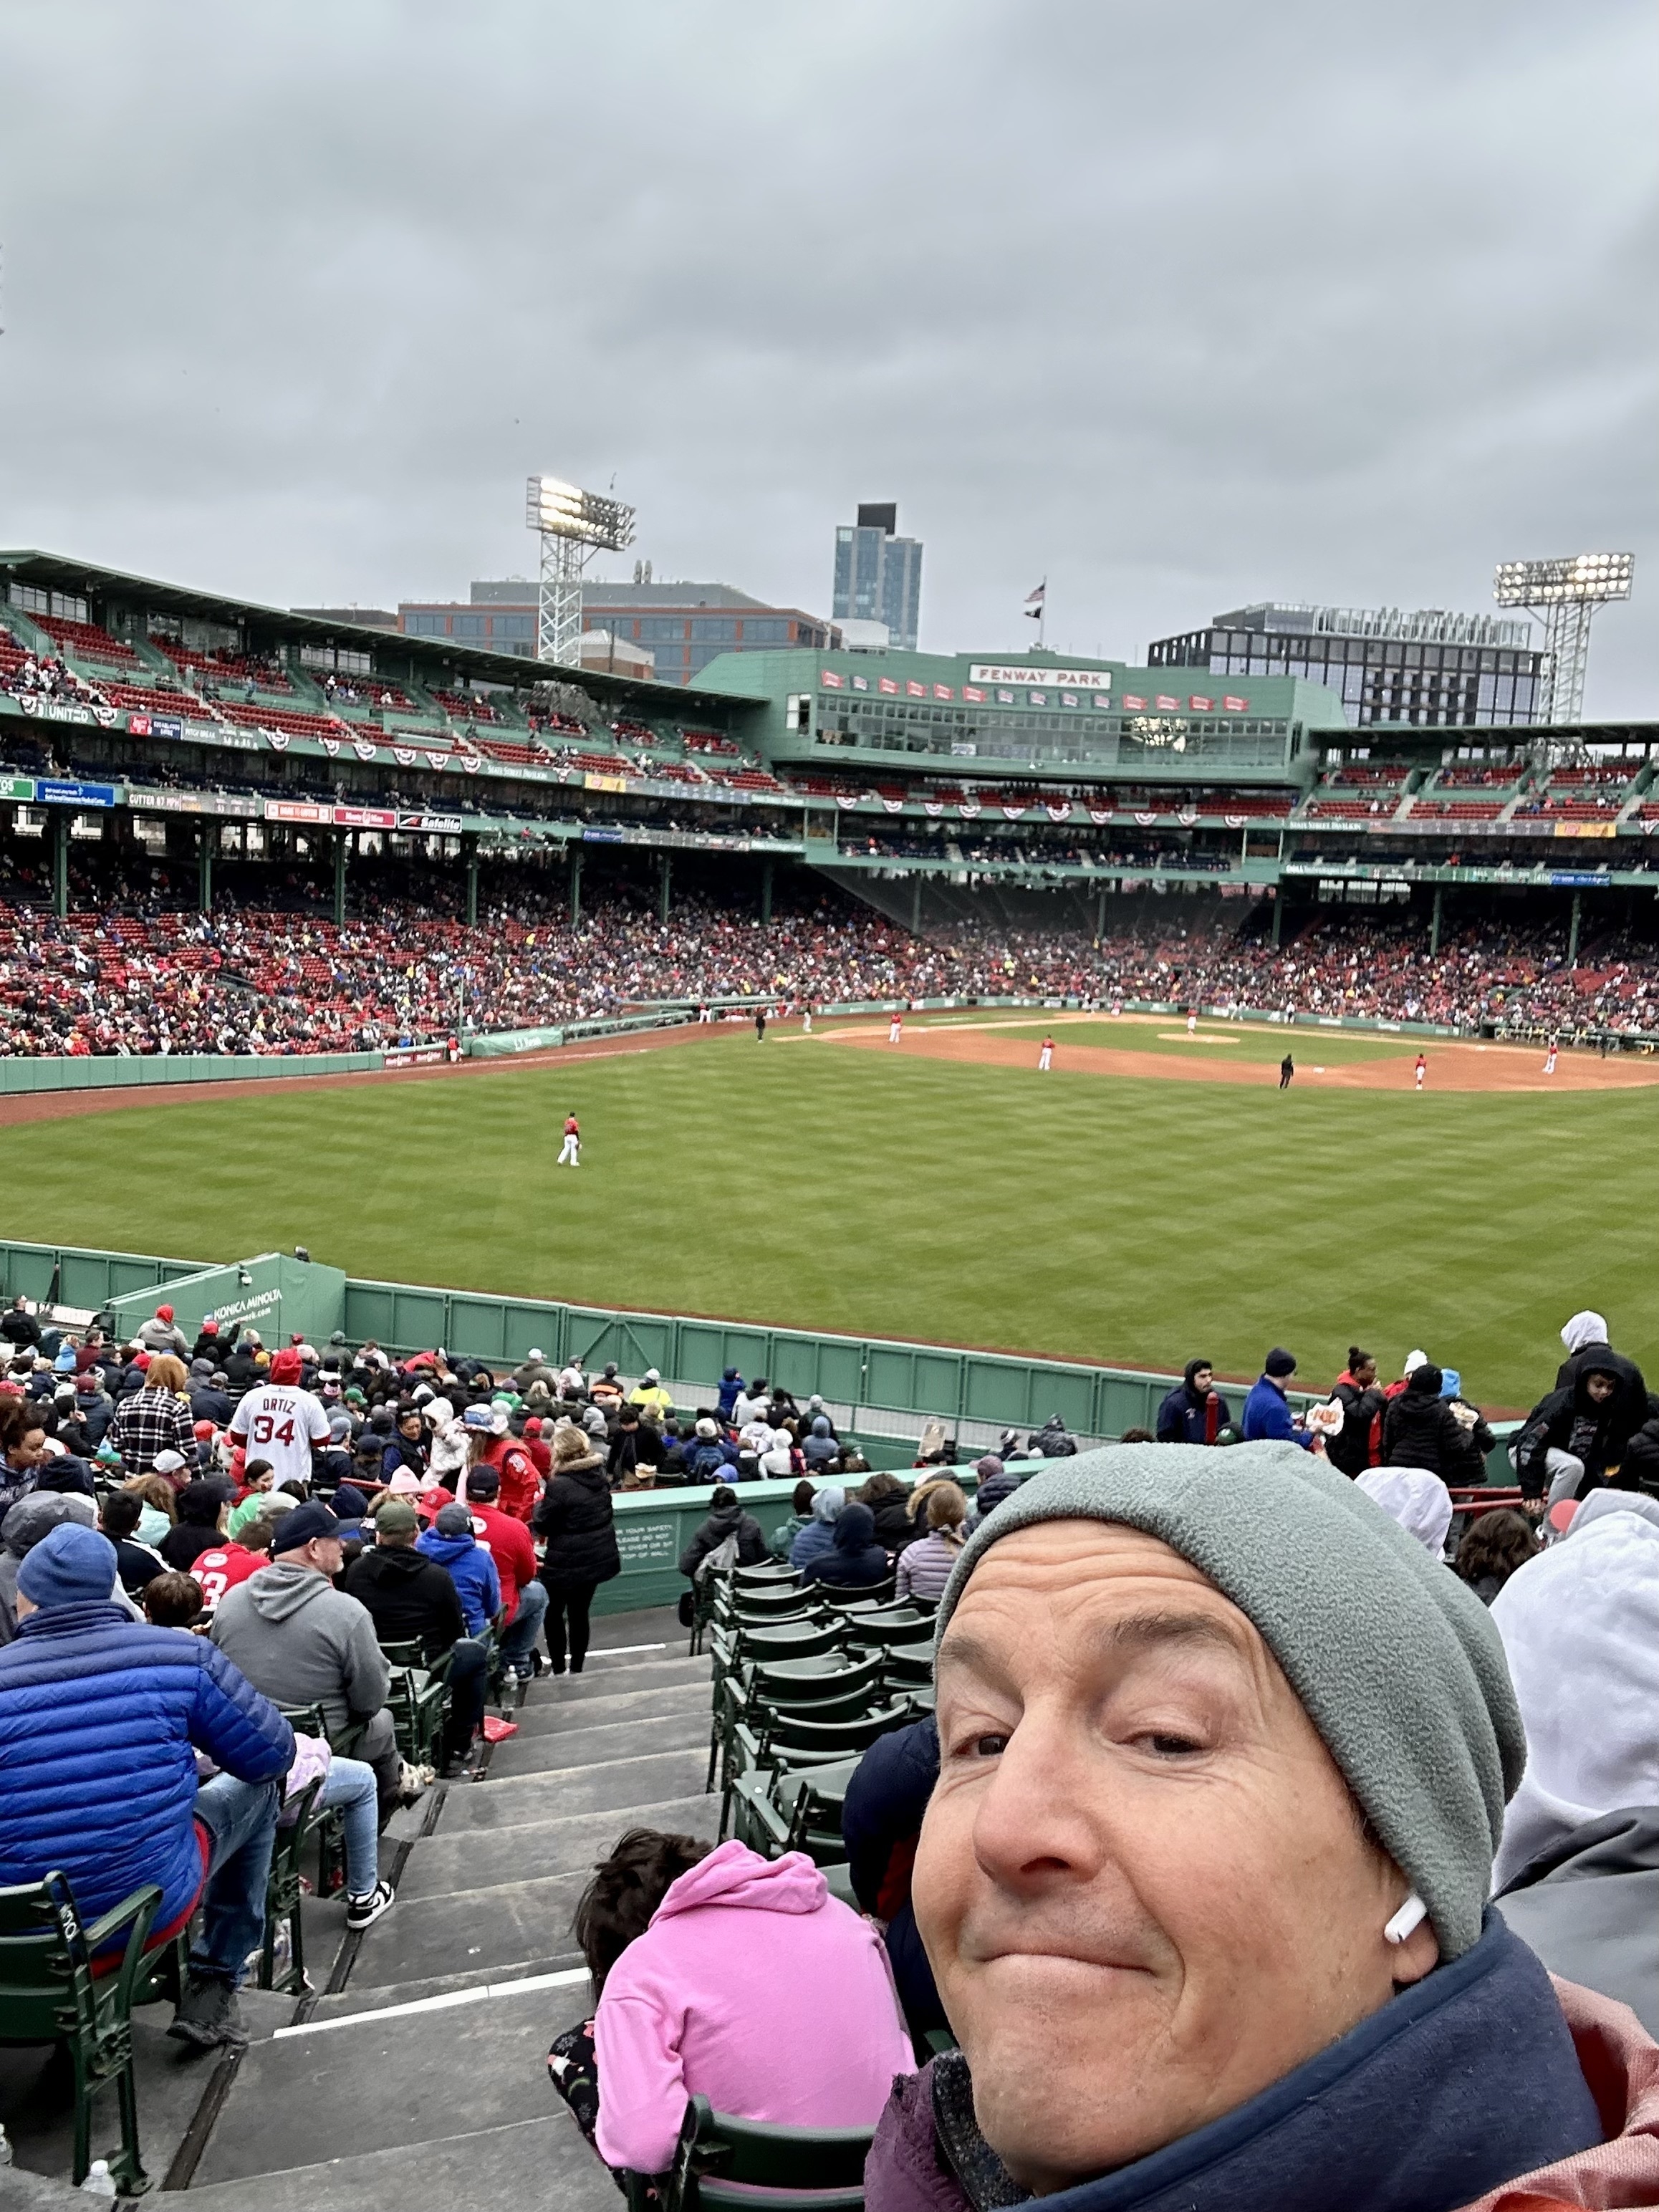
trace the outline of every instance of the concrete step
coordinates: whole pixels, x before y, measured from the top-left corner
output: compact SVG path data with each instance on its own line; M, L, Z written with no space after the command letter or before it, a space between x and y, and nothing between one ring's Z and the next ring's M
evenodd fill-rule
M533 1684L534 1703L577 1704L586 1698L684 1686L694 1681L702 1684L705 1698L710 1695L711 1664L705 1654L692 1659L677 1657L602 1663L601 1656L591 1654L588 1669L580 1675L543 1675Z
M560 1755L562 1739L542 1739L533 1770L511 1778L496 1778L493 1764L489 1780L449 1788L434 1832L440 1838L470 1831L517 1827L609 1808L688 1796L702 1790L707 1770L706 1749L696 1745L565 1768ZM434 1839L428 1837L413 1847L417 1856Z
M564 1823L552 1844L538 1831L507 1832L503 1836L467 1835L434 1844L447 1856L428 1869L413 1858L396 1906L365 1936L346 1989L363 2004L383 2002L365 1993L442 1975L495 1978L540 1973L579 1963L570 1929L572 1913L597 1862L629 1826L649 1826L713 1839L719 1822L718 1799L698 1797L678 1802L628 1808ZM478 1863L479 1886L458 1886L468 1850ZM526 1836L537 1839L535 1850L512 1856Z
M586 1984L404 2014L380 2016L338 2028L314 2027L250 2047L194 2176L191 2195L258 2177L326 2166L465 2138L477 2138L525 2121L559 2121L572 2150L592 2161L546 2077L544 2057L553 2036L584 2016L589 2002ZM379 2202L490 2205L503 2200L465 2185L445 2198L403 2199L392 2191ZM532 2201L574 2202L545 2184ZM226 2193L219 2201L240 2211L251 2200ZM614 2200L614 2186L601 2172L598 2177Z
M510 1717L519 1721L520 1736L507 1741L514 1745L531 1738L600 1727L611 1723L652 1719L672 1714L701 1716L706 1733L711 1711L711 1688L707 1678L668 1686L630 1691L622 1690L586 1698L576 1704L542 1697L546 1680L533 1685L526 1705Z
M650 1716L642 1712L639 1718L535 1735L523 1734L495 1746L488 1771L491 1788L524 1775L545 1773L551 1765L568 1770L656 1753L698 1750L703 1758L705 1772L710 1725L708 1712L701 1707L692 1711ZM575 1710L584 1718L592 1709L586 1705Z
M173 2008L166 2002L138 2008L132 2015L142 2157L154 2185L159 2188L219 2063L220 2052L200 2053L166 2035ZM70 2069L46 2046L0 2047L0 2114L18 2166L66 2182L72 2167L73 2099ZM295 2016L295 1997L246 1988L238 1996L243 2029L252 2040L265 2039ZM94 2157L112 2154L119 2144L119 2128L115 2093L112 2087L98 2093L92 2137ZM0 2207L6 2203L7 2170L0 2168Z
M281 2172L192 2188L192 2203L206 2212L383 2212L394 2204L402 2212L457 2212L457 2208L485 2207L501 2212L546 2203L566 2212L616 2212L621 2202L614 2183L549 2086L546 2093L557 2109L546 2118L521 2120L445 2140L340 2157ZM67 2202L84 2205L88 2200L76 2196Z
M398 1885L398 1905L368 1933L368 1942L410 1902L458 1893L474 1897L479 1919L488 1923L494 1903L483 1892L507 1884L574 1870L590 1872L594 1863L608 1854L617 1838L631 1826L650 1826L713 1837L719 1819L720 1798L701 1792L702 1773L671 1799L664 1790L625 1791L611 1769L581 1770L610 1786L597 1804L501 1826L442 1829L412 1849ZM682 1753L670 1759L641 1761L640 1765L658 1770L688 1757ZM494 1794L486 1784L471 1795Z

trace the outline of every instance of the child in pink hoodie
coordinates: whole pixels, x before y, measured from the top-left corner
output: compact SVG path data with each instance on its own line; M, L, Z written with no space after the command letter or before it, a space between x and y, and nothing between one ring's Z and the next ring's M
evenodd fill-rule
M884 1949L877 1929L829 1893L822 1872L801 1852L769 1862L734 1839L710 1850L670 1882L642 1932L631 1939L628 1922L650 1905L638 1886L651 1863L668 1870L702 1848L690 1840L635 1831L623 1838L579 1910L576 1923L601 1992L592 2032L598 2095L595 2147L611 2166L650 2176L670 2166L690 2095L705 2095L714 2108L770 2124L814 2128L873 2127L897 2074L914 2073L917 2062L899 2011ZM562 2089L569 2058L550 2060ZM614 1888L617 1911L606 1913L604 1894Z

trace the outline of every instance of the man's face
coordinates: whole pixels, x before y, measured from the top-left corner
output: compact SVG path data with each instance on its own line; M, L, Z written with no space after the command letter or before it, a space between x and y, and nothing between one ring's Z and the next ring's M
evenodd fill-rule
M331 1578L341 1571L343 1563L343 1551L341 1540L337 1535L315 1538L307 1544L286 1555Z
M1275 1660L1246 1616L1169 1547L1128 1528L1078 1520L1023 1528L989 1548L967 1586L940 1649L938 1705L942 1770L923 1826L913 1881L916 1915L948 2017L971 2064L980 2127L1018 2181L1041 2194L1133 2160L1234 2109L1332 2042L1434 1965L1438 1952L1428 1923L1396 1950L1381 1932L1407 1890L1399 1869L1364 1837L1346 1786Z
M1586 1395L1595 1403L1604 1403L1613 1396L1615 1388L1615 1379L1607 1374L1593 1373L1586 1377Z
M1201 1366L1194 1370L1192 1379L1192 1387L1197 1392L1201 1394L1208 1392L1212 1383L1212 1370L1207 1366Z
M409 1413L401 1418L398 1424L399 1433L407 1440L413 1441L418 1440L422 1431L422 1422L420 1415L416 1413Z

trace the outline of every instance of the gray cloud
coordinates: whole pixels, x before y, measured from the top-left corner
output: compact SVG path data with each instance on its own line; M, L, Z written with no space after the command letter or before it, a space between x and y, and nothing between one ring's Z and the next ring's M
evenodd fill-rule
M519 487L532 468L618 484L659 574L723 577L765 595L826 608L831 532L859 498L897 497L902 525L927 539L923 641L942 648L1023 643L1018 605L1046 571L1057 642L1124 653L1249 596L1481 607L1498 558L1610 545L1638 552L1638 600L1601 617L1589 684L1592 712L1651 713L1656 641L1653 19L1645 5L1461 0L1343 9L1294 0L1247 12L1210 0L922 0L811 9L743 0L634 0L621 8L294 3L279 12L74 0L12 10L0 194L7 333L0 342L0 537L285 603L463 592L469 576L530 566Z

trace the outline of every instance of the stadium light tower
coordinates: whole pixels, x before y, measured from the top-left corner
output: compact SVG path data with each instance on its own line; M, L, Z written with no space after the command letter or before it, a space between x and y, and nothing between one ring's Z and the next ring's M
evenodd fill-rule
M580 652L582 572L595 551L623 551L634 540L635 508L549 477L532 476L527 482L526 526L539 535L541 553L538 635L538 659L574 666Z
M1494 597L1499 605L1524 608L1541 618L1545 628L1545 666L1538 720L1547 725L1571 725L1581 720L1591 622L1599 606L1631 597L1634 556L1627 553L1604 553L1503 563L1495 570Z

